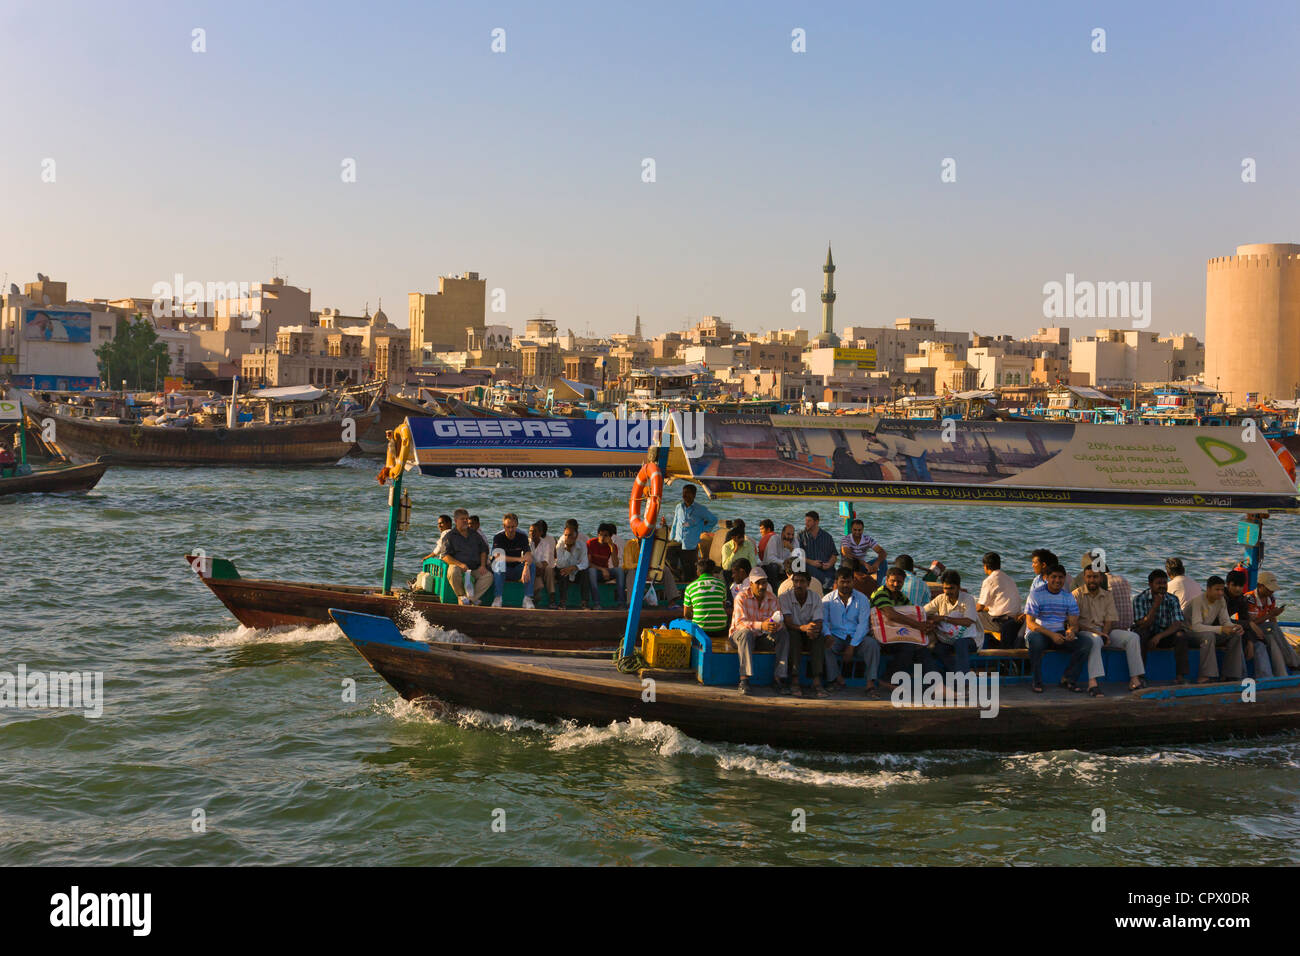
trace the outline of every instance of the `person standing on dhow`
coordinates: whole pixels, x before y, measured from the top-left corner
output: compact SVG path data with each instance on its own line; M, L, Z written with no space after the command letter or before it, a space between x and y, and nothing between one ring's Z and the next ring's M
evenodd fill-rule
M700 535L716 527L718 519L705 505L696 502L697 486L688 483L683 486L682 499L675 508L669 534L670 540L680 542L681 548L678 558L679 579L686 582L695 578ZM667 521L661 518L661 523L667 526Z

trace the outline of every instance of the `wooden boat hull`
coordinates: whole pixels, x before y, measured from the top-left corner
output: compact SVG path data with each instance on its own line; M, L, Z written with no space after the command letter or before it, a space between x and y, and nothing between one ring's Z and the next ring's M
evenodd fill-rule
M101 457L114 464L186 466L207 465L274 465L332 463L350 454L356 442L344 442L341 420L262 425L248 425L232 429L217 427L174 428L91 421L53 414L55 425L55 442L75 462L92 461ZM352 415L358 436L379 416L377 409Z
M358 444L363 455L374 457L385 457L387 450L386 433L398 427L409 417L441 417L439 412L430 407L421 406L413 402L386 398L380 401L378 418L359 435Z
M617 610L568 610L501 608L440 603L432 596L382 595L377 587L327 585L241 578L228 560L210 559L211 574L200 573L200 578L244 626L261 629L285 626L319 626L330 623L331 607L385 617L408 628L417 614L436 627L459 632L474 641L492 645L538 648L614 648L622 638L628 612ZM646 608L642 618L648 627L665 623L681 613L664 608ZM187 562L195 568L196 556L187 555Z
M1300 676L1259 681L1256 701L1244 703L1239 685L1225 684L1147 689L1132 693L1109 688L1107 698L1095 699L1062 691L1035 696L1025 685L1004 685L997 717L983 718L975 707L896 707L888 700L853 699L851 691L829 700L767 696L740 697L734 690L659 679L650 701L638 676L618 674L609 659L597 656L408 641L386 619L337 609L330 614L374 670L408 700L429 696L462 707L547 721L570 720L597 726L636 718L668 724L697 739L808 750L844 752L890 752L969 748L1002 751L1034 751L1177 743L1276 733L1300 727Z
M27 475L0 479L0 496L31 493L72 493L85 492L93 489L108 468L108 462L101 460L85 464L39 470Z

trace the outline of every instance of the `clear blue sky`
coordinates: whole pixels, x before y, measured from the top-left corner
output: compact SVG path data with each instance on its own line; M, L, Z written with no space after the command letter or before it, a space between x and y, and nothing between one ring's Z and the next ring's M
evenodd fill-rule
M8 0L0 8L1 97L7 145L0 153L0 271L21 284L46 271L80 296L143 295L177 271L196 281L264 280L277 254L291 283L312 287L314 305L354 312L382 296L390 317L405 325L407 292L435 290L437 274L476 270L507 293L504 321L518 329L541 307L564 328L627 331L638 307L648 334L682 326L683 317L717 313L745 328L816 327L824 245L835 241L838 325L887 323L897 315L929 316L947 328L1023 334L1044 323L1042 285L1072 272L1082 279L1152 281L1154 330L1204 331L1204 261L1248 242L1300 241L1300 128L1295 121L1300 5L1285 3L926 4L676 3L509 4L76 2ZM791 288L808 289L809 313L791 314ZM1257 160L1258 182L1241 183L1242 158ZM1090 51L1092 28L1106 29L1107 53ZM939 182L943 158L956 159L957 182ZM190 52L193 28L206 29L207 53ZM357 183L341 182L341 161L356 159ZM41 183L42 159L56 159L56 183ZM791 52L793 28L806 30L807 53ZM506 53L489 50L494 27L506 30ZM657 182L640 181L644 157L656 160ZM1102 323L1072 322L1076 336Z

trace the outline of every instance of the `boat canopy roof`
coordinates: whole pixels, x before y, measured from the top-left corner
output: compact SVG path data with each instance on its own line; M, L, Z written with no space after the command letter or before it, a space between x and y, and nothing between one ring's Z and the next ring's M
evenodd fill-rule
M1114 398L1095 388L1087 386L1071 385L1066 385L1063 387L1080 397L1095 401L1099 401L1117 405L1121 404L1120 400Z
M283 402L308 401L315 401L325 396L326 392L322 389L305 385L303 386L288 386L258 389L249 393L251 397Z

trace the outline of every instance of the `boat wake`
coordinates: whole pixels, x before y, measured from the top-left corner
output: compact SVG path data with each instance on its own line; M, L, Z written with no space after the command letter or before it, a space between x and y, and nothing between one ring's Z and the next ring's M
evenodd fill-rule
M228 648L255 645L287 645L346 640L343 633L334 623L312 627L306 626L265 629L252 628L240 625L235 628L212 635L187 634L174 638L172 643L180 646L218 648Z
M664 758L694 757L712 761L720 770L803 785L843 787L853 789L878 790L893 786L923 782L926 765L946 762L942 756L910 755L839 755L782 750L770 747L706 743L696 739L667 724L634 718L600 727L583 725L570 721L546 723L530 719L473 710L462 710L434 701L412 703L397 697L376 705L378 712L402 722L459 726L463 729L539 735L552 752L578 751L596 747L647 747Z

